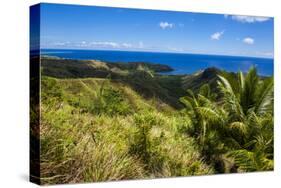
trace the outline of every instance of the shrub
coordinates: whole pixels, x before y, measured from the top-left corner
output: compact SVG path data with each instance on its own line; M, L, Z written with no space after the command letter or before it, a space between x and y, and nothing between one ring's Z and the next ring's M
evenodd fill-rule
M118 115L124 115L128 114L132 112L132 110L130 106L126 100L125 100L122 92L118 90L116 90L110 87L106 88L102 88L101 87L100 92L97 97L98 98L95 98L92 104L91 112L99 114Z
M61 100L62 98L62 92L61 88L56 80L57 79L46 77L42 77L41 82L41 98L42 102L46 102L45 101L52 98L53 99Z
M168 118L164 118L162 114L154 112L148 112L140 114L134 114L134 120L136 128L131 140L129 150L130 154L139 159L143 164L147 173L157 177L180 176L199 174L208 174L213 172L213 169L203 163L200 159L200 155L198 152L192 139L190 139L178 132L174 132L174 127L183 122L177 122L179 119Z

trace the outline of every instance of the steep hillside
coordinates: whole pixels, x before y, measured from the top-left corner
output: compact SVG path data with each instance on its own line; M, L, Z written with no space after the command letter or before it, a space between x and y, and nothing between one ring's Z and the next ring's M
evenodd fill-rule
M86 182L162 177L182 176L221 173L273 170L273 78L258 77L257 70L254 66L245 75L241 72L237 74L225 72L214 68L209 68L192 75L165 75L158 71L163 71L165 66L159 65L155 67L146 63L128 65L127 63L109 63L98 61L69 60L52 58L43 58L41 62L41 100L40 151L42 184Z
M116 83L121 83L130 87L134 89L140 95L148 99L153 98L158 98L164 102L175 108L180 108L182 107L178 100L178 99L186 94L185 90L182 88L181 81L182 76L164 75L158 74L158 72L165 72L172 69L165 65L154 64L139 62L141 63L110 63L98 61L90 60L75 60L55 58L48 58L44 57L41 61L41 69L42 75L50 76L57 78L100 78L109 79Z
M217 86L218 75L223 73L219 69L213 68L208 68L204 70L191 75L187 75L183 77L183 88L186 89L190 89L194 91L198 91L201 86L205 84L210 84L211 88L216 88Z
M190 118L185 118L178 112L157 98L145 99L129 87L121 83L112 82L108 79L93 78L79 79L59 79L47 77L43 77L41 86L42 92L41 98L42 102L41 111L42 115L41 130L41 159L42 181L47 184L77 182L103 181L142 178L181 176L212 173L213 169L203 162L193 138L187 136L184 130L190 126Z
M196 93L202 85L207 84L211 86L212 91L217 92L217 86L218 74L230 74L215 68L210 68L191 75L164 75L160 73L169 71L173 69L165 65L146 63L141 62L137 63L112 63L93 60L78 60L64 59L49 57L45 57L41 59L42 75L44 75L59 78L98 78L109 79L113 82L123 84L131 88L143 97L148 99L155 98L162 100L165 103L177 109L183 107L178 98L185 96L187 89L191 89Z

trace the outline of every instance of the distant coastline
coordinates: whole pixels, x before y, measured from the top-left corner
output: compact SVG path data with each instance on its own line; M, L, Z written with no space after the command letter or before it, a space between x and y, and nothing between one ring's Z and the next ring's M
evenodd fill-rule
M152 52L119 51L99 50L86 50L54 49L42 49L40 53L44 56L49 56L63 58L67 59L88 60L98 60L106 62L116 63L120 62L124 63L133 62L145 62L149 63L166 65L172 68L174 71L167 71L171 74L192 74L199 71L207 68L214 67L227 71L232 72L236 72L240 71L245 72L252 66L257 66L260 76L269 76L273 75L273 59L266 58L235 56L193 54L176 53Z

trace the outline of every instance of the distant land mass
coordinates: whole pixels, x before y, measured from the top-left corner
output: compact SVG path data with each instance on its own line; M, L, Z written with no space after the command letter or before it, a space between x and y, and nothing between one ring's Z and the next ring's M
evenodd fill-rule
M128 85L143 96L148 97L156 96L163 100L166 103L177 108L182 107L177 99L187 94L185 92L189 89L197 92L202 85L209 84L213 91L217 91L217 85L218 75L227 74L235 75L234 73L223 71L214 67L204 69L192 74L168 74L174 70L167 65L156 64L144 62L119 63L106 62L95 60L87 60L67 59L49 56L41 56L41 72L43 76L46 76L58 78L108 78L115 82L122 83Z
M251 66L257 67L259 75L268 76L273 75L273 59L265 58L248 57L230 56L214 55L194 54L172 53L146 52L122 51L94 50L78 50L50 49L41 49L41 55L45 55L54 56L67 59L86 60L99 60L105 62L117 63L119 62L123 63L134 62L148 62L152 64L156 64L167 65L174 70L167 69L168 74L180 75L181 74L192 74L207 68L213 67L230 72L239 72L237 71L247 72Z

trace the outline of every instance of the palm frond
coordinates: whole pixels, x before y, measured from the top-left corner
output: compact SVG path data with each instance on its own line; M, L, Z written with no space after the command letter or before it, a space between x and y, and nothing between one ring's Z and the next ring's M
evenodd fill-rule
M257 114L262 115L272 110L273 105L273 80L272 78L267 81L264 81L261 87L260 88L260 93L257 97L256 107L255 110Z
M247 151L247 150L242 149L240 150L236 150L228 153L230 154L226 155L233 158L236 165L238 166L239 170L244 171L255 171L257 170L257 166L255 162L254 153L252 152Z
M236 130L237 130L243 135L247 135L248 131L248 127L246 123L245 122L241 122L235 121L237 122L233 122L230 124L230 128Z
M239 149L241 150L236 150L228 153L228 156L233 158L235 162L235 163L240 171L248 172L259 171L272 170L273 168L273 160L266 157L262 151L250 151L243 149Z
M259 78L257 74L257 70L256 67L251 67L246 76L244 82L245 82L244 85L243 91L240 96L240 103L242 107L244 114L248 114L247 113L249 109L254 107L255 103L256 93L258 86Z
M197 97L198 99L199 104L200 102L200 106L209 107L213 109L215 109L216 108L214 102L209 99L206 97L200 94L199 93Z
M221 76L219 76L220 81L218 81L219 88L220 90L223 94L225 107L227 111L228 111L230 115L230 119L237 120L241 120L245 118L244 115L241 105L239 100L233 91L231 84L228 81L228 80Z
M197 101L192 98L193 97L186 96L184 97L182 97L178 100L183 104L184 104L187 110L194 110L194 109L197 105Z
M211 123L216 123L220 124L222 121L222 119L218 113L214 110L210 108L206 107L197 107L196 109L198 113L199 113L201 117Z
M235 163L238 167L239 170L249 172L265 170L272 170L273 168L273 160L269 159L264 156L262 152L256 151L254 152L243 149L239 150L236 150L228 153L228 156L233 158L235 162Z
M205 84L201 86L199 90L199 94L207 98L210 98L211 96L211 90L209 84Z
M244 92L243 91L245 87L245 82L243 73L240 71L239 70L238 77L240 89L240 92Z

